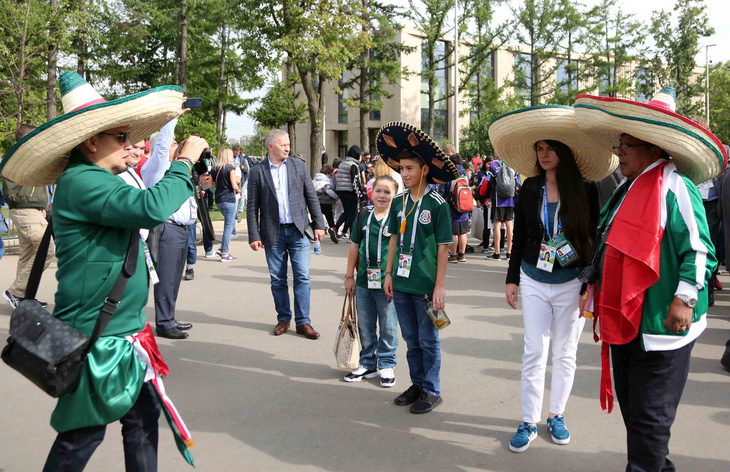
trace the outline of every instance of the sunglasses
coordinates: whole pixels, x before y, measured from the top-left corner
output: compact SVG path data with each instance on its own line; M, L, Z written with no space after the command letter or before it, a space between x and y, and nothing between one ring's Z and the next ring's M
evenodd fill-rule
M101 132L97 134L112 136L116 138L120 144L123 144L129 140L129 133L127 132L117 133L113 133Z

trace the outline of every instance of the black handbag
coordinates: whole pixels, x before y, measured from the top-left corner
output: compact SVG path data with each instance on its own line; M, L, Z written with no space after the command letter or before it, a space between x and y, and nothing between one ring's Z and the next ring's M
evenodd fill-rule
M193 168L192 176L192 180L194 187L194 195L197 206L197 215L200 222L204 234L207 239L212 242L216 240L215 231L211 220L207 203L202 195L202 191L198 172Z
M57 398L74 391L79 383L81 369L90 351L107 326L119 304L129 279L135 273L139 251L139 230L132 231L126 257L121 271L109 295L105 301L90 338L50 314L35 298L40 281L52 234L52 225L49 224L44 234L32 268L24 299L12 313L8 341L2 352L2 360L51 396Z

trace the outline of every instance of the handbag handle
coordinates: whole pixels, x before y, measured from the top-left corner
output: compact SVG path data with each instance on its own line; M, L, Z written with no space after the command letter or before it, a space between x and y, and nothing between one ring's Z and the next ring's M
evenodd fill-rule
M340 321L343 322L346 317L352 319L353 323L357 324L357 315L355 299L355 295L347 293L346 294L343 304L341 319ZM346 316L345 310L346 306L348 308ZM347 304L349 300L349 305Z

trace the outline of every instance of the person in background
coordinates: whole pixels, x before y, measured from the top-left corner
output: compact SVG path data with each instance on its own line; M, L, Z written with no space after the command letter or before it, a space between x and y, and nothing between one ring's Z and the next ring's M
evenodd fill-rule
M204 180L212 187L216 189L215 194L216 205L220 210L224 218L224 229L219 252L221 262L234 262L238 259L229 252L229 246L233 229L234 229L236 221L236 196L240 194L240 190L233 160L233 153L230 148L224 147L219 150L219 154L214 167L210 173L210 177Z
M334 171L333 167L328 164L324 164L320 172L316 174L313 180L313 184L318 197L322 213L325 218L328 225L327 231L331 239L335 244L339 244L335 228L335 223L333 211L333 205L339 200L339 196L334 191L331 176Z
M351 227L358 210L358 202L363 192L364 186L361 180L360 163L361 149L356 145L352 145L348 151L347 157L339 166L335 182L335 190L340 197L343 207L343 213L337 221L335 228L337 230L342 228L338 233L338 237L344 237Z
M3 175L4 198L9 208L9 217L13 222L18 234L18 241L20 250L15 279L9 288L2 295L14 310L24 298L28 280L38 247L48 224L46 217L49 199L45 185L37 187L17 184ZM37 128L28 124L20 124L16 130L15 135L16 143ZM44 266L45 271L54 259L54 244L52 239ZM46 301L41 303L43 307L47 305Z
M467 243L467 236L469 224L469 213L460 213L454 209L453 205L449 205L451 218L451 226L454 243L450 244L448 262L452 263L465 262L467 261L465 254ZM460 176L468 175L463 165L463 161L459 153L455 153L450 156L451 161L455 164ZM450 192L451 185L445 183L440 190L443 196L449 201L447 197Z

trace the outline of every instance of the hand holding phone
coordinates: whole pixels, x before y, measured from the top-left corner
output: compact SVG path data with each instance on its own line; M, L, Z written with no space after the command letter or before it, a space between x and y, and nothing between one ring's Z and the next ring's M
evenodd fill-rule
M200 98L188 98L184 101L183 106L183 108L200 108L202 105L202 99Z

